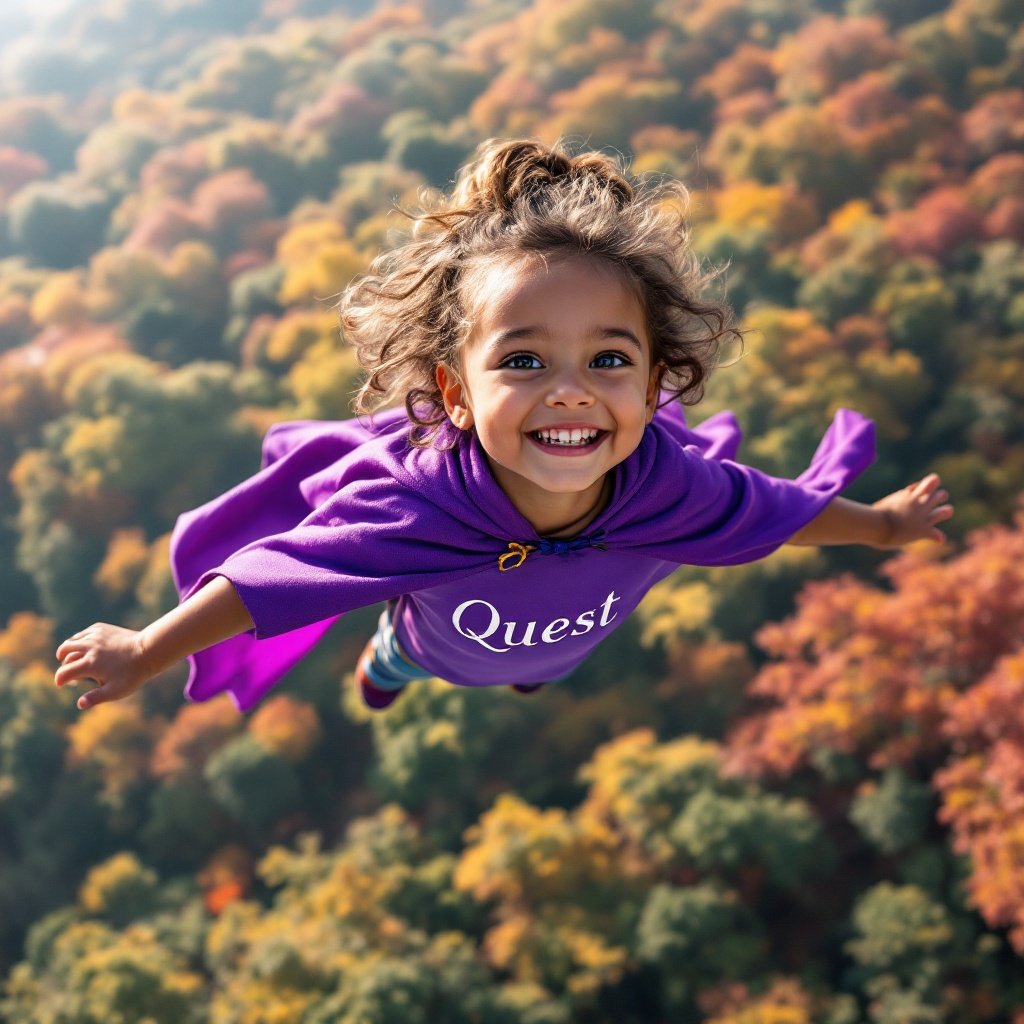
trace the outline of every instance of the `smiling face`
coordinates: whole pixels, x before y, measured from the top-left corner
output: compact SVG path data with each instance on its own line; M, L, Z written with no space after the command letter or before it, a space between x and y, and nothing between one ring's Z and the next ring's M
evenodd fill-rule
M438 367L437 378L449 417L459 429L475 428L497 482L520 511L540 533L553 532L583 516L600 502L607 473L636 449L656 406L658 374L652 367L651 347L641 303L622 276L607 264L581 255L548 259L532 257L496 264L471 277L473 327L462 349L460 368Z

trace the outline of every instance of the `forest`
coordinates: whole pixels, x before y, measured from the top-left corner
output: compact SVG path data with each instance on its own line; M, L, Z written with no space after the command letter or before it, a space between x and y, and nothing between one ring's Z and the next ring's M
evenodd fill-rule
M1024 1024L1024 6L1014 0L71 0L57 13L5 4L0 35L0 1021L19 1024ZM746 331L744 350L716 371L691 423L731 408L745 431L741 459L780 477L801 472L836 408L855 407L876 421L879 459L848 494L867 502L935 470L957 504L946 542L902 549L788 547L745 567L680 569L570 678L535 695L422 681L385 713L370 714L353 691L352 669L380 609L353 612L253 711L242 716L226 696L193 705L181 696L187 667L177 665L130 699L78 713L73 692L53 686L56 644L95 620L139 628L177 603L166 554L174 520L257 470L263 433L280 420L348 418L360 370L338 327L336 296L408 227L405 211L447 184L483 139L516 135L621 153L633 174L678 179L689 188L693 243Z

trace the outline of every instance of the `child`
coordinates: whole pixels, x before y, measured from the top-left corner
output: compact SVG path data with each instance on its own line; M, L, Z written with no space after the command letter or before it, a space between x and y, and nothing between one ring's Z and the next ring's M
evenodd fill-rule
M838 412L806 471L795 481L773 478L733 461L740 435L731 414L719 414L694 431L686 428L680 404L698 401L722 340L736 334L726 310L697 300L703 280L672 191L635 187L608 158L523 141L489 142L461 174L448 203L420 217L411 241L381 258L342 298L342 324L369 376L359 396L359 412L403 398L405 406L362 421L280 423L266 436L261 472L180 519L172 536L171 561L182 604L138 633L101 622L61 643L56 685L91 679L97 684L77 701L80 709L123 697L183 657L192 662L186 695L199 702L227 690L242 711L253 707L345 611L383 601L389 603L356 671L365 701L386 707L410 679L438 675L458 685L511 684L527 692L568 673L634 609L648 589L682 564L725 565L760 559L783 544L861 543L892 548L923 538L945 539L937 524L953 515L935 474L867 507L836 495L874 459L872 423L847 409Z

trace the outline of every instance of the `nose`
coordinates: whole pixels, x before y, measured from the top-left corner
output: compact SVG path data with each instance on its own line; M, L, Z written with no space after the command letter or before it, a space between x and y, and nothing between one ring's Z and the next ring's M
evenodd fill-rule
M595 400L593 394L580 374L575 370L567 369L553 378L547 392L546 403L549 407L578 408L585 408L593 405Z

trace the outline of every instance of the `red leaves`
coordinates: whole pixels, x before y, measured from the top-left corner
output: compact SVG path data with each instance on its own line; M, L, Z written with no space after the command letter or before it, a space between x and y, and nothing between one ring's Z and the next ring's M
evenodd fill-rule
M996 526L974 533L965 552L945 562L931 549L909 551L886 564L885 571L894 588L891 593L845 577L806 587L792 619L762 628L757 640L774 659L755 679L750 692L771 705L741 721L729 740L727 764L734 770L785 775L808 763L819 747L857 756L878 768L893 762L932 765L933 782L943 799L939 819L952 827L955 850L970 855L973 868L968 887L973 901L990 926L1009 926L1017 950L1024 951L1024 632L1024 512L1012 528Z

